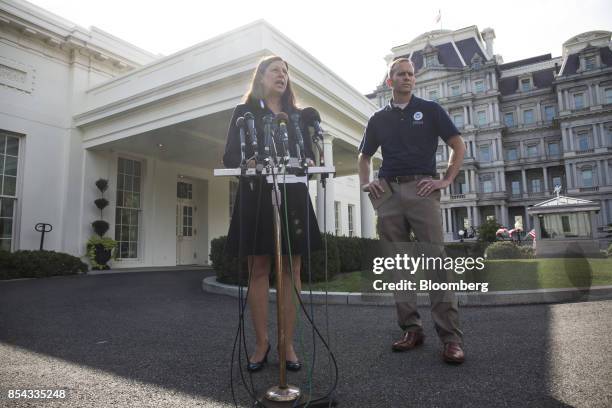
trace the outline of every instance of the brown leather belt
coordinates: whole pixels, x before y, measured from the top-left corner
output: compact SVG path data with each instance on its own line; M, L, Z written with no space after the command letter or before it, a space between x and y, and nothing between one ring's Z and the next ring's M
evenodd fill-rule
M405 183L427 178L433 178L433 176L420 174L421 175L414 175L398 176L386 177L386 178L388 182L399 183Z

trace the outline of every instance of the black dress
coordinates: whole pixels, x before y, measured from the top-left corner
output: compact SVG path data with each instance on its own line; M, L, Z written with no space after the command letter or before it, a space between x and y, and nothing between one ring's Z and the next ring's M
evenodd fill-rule
M273 232L272 184L268 183L264 177L258 178L241 178L239 184L228 234L226 252L232 256L263 255L273 255L275 246ZM281 214L282 254L288 254L288 238L292 255L305 254L322 248L321 235L305 183L292 183L282 184L282 175L278 175L278 180L281 193ZM260 101L251 101L247 103L238 105L235 109L229 127L223 162L226 168L236 168L240 166L241 159L239 130L236 126L236 119L250 111L254 116L259 148L259 153L264 151L262 116L274 113ZM303 129L305 156L314 160L312 142ZM292 126L288 126L290 153L292 157L296 157L295 138ZM247 159L255 153L247 140L245 152ZM293 113L285 110L287 114Z

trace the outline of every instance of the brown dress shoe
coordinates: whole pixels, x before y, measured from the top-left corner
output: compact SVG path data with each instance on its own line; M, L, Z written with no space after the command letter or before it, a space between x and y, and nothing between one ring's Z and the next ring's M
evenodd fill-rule
M420 345L423 344L424 338L425 337L423 333L419 331L406 331L400 340L397 341L392 344L392 350L400 352L405 351L411 350Z
M453 364L459 364L463 363L465 358L465 354L460 343L450 342L444 345L443 359L446 363Z

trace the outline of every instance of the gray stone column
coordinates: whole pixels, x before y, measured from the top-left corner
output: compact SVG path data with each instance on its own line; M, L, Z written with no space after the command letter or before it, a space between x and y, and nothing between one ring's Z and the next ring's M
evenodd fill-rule
M525 169L521 169L522 177L523 188L523 192L525 195L529 191L527 183L526 173Z
M501 223L505 226L507 226L508 220L508 212L507 208L505 204L503 204L500 206L501 216Z
M446 214L447 214L446 211L448 211L444 208L441 209L442 214L443 230L444 234L448 232L448 228Z
M549 193L548 182L547 168L546 167L542 167L543 171L544 187L544 191L546 194Z
M562 94L561 91L557 91L558 104L558 108L559 112L564 111L563 100Z
M566 163L565 166L565 175L566 185L562 187L565 189L573 188L572 177L571 168L569 163Z

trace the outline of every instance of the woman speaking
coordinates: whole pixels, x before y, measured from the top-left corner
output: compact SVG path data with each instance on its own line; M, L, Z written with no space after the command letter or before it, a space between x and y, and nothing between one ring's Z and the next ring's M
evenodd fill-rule
M248 303L255 331L256 343L255 351L249 358L247 369L252 372L258 371L264 367L270 347L267 327L268 309L269 275L275 249L273 227L272 185L267 182L265 177L247 178L242 177L240 181L228 234L226 251L233 256L247 257L249 273ZM299 370L301 365L293 346L296 311L293 295L295 288L300 292L301 288L300 278L301 256L322 247L321 237L306 186L307 181L283 184L283 176L278 174L281 201L282 261L284 278L287 283L283 287L282 299L285 312L284 321L286 337L286 369L293 371ZM301 113L295 104L295 98L288 75L288 64L278 56L270 56L261 60L254 74L251 85L243 103L235 108L229 127L223 162L226 167L233 168L239 167L242 161L240 128L235 123L249 112L254 116L257 136L258 152L265 152L263 117L269 115L274 116L283 112L289 116ZM294 126L287 126L290 157L298 157L297 137ZM313 165L314 154L310 137L304 137L304 154L308 165ZM246 143L244 158L254 157L254 150L250 143ZM252 159L247 162L248 167L255 167L256 161ZM280 141L276 139L276 145L280 146ZM291 268L289 263L291 253Z

